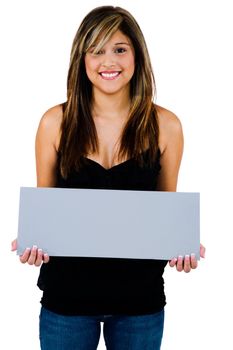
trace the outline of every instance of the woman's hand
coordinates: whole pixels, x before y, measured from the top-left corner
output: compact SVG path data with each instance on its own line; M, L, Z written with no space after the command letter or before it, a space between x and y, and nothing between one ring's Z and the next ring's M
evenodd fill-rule
M24 252L19 258L22 264L23 263L27 263L30 265L40 266L42 262L47 263L49 262L49 258L48 254L44 254L42 250L43 249L39 249L35 246L31 247L33 248L27 248ZM15 239L11 244L11 249L12 251L16 251L17 249L17 239Z
M187 255L183 258L184 257L180 256L177 258L175 258L170 261L169 262L170 267L172 267L176 266L177 271L181 272L182 271L186 272L187 273L191 271L191 269L196 269L198 265L198 263L195 257L195 254L191 254L191 256ZM203 258L205 258L205 251L206 251L205 247L201 244L200 245L200 256Z

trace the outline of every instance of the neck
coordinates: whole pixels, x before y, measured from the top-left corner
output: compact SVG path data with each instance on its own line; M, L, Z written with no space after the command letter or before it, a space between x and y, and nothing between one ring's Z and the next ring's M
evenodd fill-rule
M108 95L99 91L100 90L96 91L94 89L93 93L92 108L93 117L100 117L106 119L116 119L116 118L120 119L125 118L128 114L130 107L130 100L128 92L126 95L125 91L121 91L115 94L108 94Z

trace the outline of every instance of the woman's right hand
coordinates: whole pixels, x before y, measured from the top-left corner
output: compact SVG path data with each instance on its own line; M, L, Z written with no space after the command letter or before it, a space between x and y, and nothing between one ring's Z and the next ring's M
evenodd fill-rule
M47 263L49 262L49 255L45 253L43 253L42 249L39 249L35 246L31 247L33 248L27 248L22 255L21 254L19 258L22 264L23 263L27 263L30 265L40 266L42 262ZM12 251L16 251L17 249L17 239L16 239L12 241L11 245L11 249Z

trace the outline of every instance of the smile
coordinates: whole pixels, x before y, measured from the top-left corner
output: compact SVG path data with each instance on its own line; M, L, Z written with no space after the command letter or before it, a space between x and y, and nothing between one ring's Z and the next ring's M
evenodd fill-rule
M117 78L120 74L122 72L117 71L119 72L101 72L99 73L103 79L108 80L113 80Z

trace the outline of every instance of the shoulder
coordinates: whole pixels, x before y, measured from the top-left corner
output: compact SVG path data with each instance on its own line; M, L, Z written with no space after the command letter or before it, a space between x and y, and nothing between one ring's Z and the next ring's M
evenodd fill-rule
M174 132L179 131L182 127L181 122L177 115L176 115L171 111L165 108L158 105L155 105L155 107L157 112L159 127L163 130L161 131Z
M60 127L60 126L62 119L63 113L62 108L62 104L59 104L48 109L43 115L40 121L41 125L42 123L44 127L49 128Z
M158 119L159 131L159 147L162 154L169 142L171 142L175 140L182 143L183 141L183 136L182 125L180 120L176 114L175 114L171 111L161 106L157 105L155 105L156 110Z
M58 104L48 109L42 116L39 123L38 132L36 133L41 133L52 141L57 151L59 145L60 135L60 129L62 121L63 115L62 104Z

